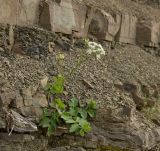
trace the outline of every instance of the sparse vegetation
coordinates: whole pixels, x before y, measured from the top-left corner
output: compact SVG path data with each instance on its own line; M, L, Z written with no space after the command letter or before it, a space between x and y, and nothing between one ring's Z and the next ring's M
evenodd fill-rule
M153 105L155 106L149 107L150 106L146 106L142 109L142 113L144 113L145 117L149 119L149 120L153 120L154 121L158 119L159 119L160 115L159 117L160 113L160 98L158 98L155 104ZM146 103L147 105L147 102Z
M96 59L100 59L102 55L105 55L105 51L103 49L101 45L93 42L89 42L88 40L84 40L84 44L85 52L87 53L82 53L79 58L75 61L75 66L66 74L64 74L63 66L61 66L66 55L62 54L58 54L56 58L57 58L57 63L59 66L58 70L60 74L54 77L53 78L53 79L45 88L47 96L48 96L49 106L43 110L43 115L40 121L40 126L47 129L47 135L49 136L53 134L57 127L57 126L64 125L65 123L65 127L69 128L69 132L72 133L78 134L82 136L91 131L91 126L88 120L90 118L94 118L96 115L97 105L95 100L91 99L87 100L85 105L80 105L79 100L78 100L74 97L70 100L63 100L62 96L64 92L65 81L70 77L74 75L74 74L79 68L88 58L89 55L92 55L96 57Z

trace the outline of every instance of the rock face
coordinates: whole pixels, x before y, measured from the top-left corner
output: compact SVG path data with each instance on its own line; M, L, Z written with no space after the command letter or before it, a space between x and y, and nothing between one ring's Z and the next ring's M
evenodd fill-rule
M43 2L41 15L40 16L40 26L46 29L48 29L55 32L59 32L67 34L72 34L72 31L78 32L77 37L79 34L79 37L83 36L84 34L85 23L87 11L87 7L75 1L74 3L72 0L64 0L59 3L52 1Z
M1 123L0 125L1 130L3 127L3 129L5 128L12 132L13 131L21 133L32 132L36 132L38 130L36 125L32 122L28 120L23 117L18 113L12 110L2 109L0 110L1 120L2 125Z
M124 47L120 45L113 51L104 46L108 53L103 60L103 66L94 60L88 62L87 65L81 68L77 78L73 79L72 84L66 87L66 92L72 92L73 88L77 97L83 100L87 97L93 96L99 104L97 116L92 123L93 131L84 137L80 137L75 135L71 135L65 130L57 129L56 133L49 139L43 136L41 130L37 131L38 121L42 114L42 108L47 106L48 102L43 90L47 83L53 76L57 74L55 59L56 47L59 48L60 43L70 42L69 38L37 28L26 28L18 26L14 28L15 36L15 41L21 43L24 53L20 54L17 52L9 53L4 38L0 42L3 51L0 51L0 69L2 80L0 80L0 107L4 110L0 110L0 129L2 133L0 135L0 147L2 151L19 150L24 150L28 151L35 150L39 151L46 150L50 151L55 150L76 151L78 150L83 151L108 150L118 150L127 149L133 151L150 150L160 143L160 139L159 120L156 124L146 119L139 111L145 104L145 96L148 100L148 106L152 107L156 101L160 93L160 87L159 83L160 72L159 68L160 62L157 58L147 54L138 47L134 48L131 44ZM73 47L74 51L69 54L64 48L62 53L65 53L66 59L65 65L69 69L71 61L82 51L77 47ZM1 28L1 34L8 36L8 27ZM52 42L53 51L48 50L48 46ZM91 8L89 13L93 15L97 12ZM7 129L10 133L13 127L12 135L8 137ZM104 18L108 17L112 21L116 21L106 14ZM66 93L64 97L70 98L70 93ZM87 83L79 80L83 76ZM114 22L114 29L118 23ZM112 56L108 62L108 55ZM99 16L103 11L96 14ZM137 82L132 81L134 78ZM35 136L32 132L36 132ZM6 140L2 138L6 136ZM61 39L61 42L56 42Z
M40 23L42 26L42 27L50 29L55 32L60 32L68 34L71 34L72 32L72 30L76 30L76 26L77 27L75 18L74 14L74 10L72 4L72 0L65 0L63 1L59 4L55 2L51 1L47 2L44 2L44 4L40 18Z
M101 64L95 60L87 60L89 62L81 68L77 77L68 83L65 88L67 92L73 92L81 100L93 96L99 105L97 116L92 123L93 131L84 137L69 134L68 131L59 130L49 139L45 137L41 131L38 131L38 121L42 114L42 108L48 106L48 101L44 92L44 88L52 77L57 74L56 53L60 48L66 56L65 64L67 69L74 63L73 61L79 54L82 50L77 46L71 48L76 51L69 51L71 41L68 34L77 37L83 37L90 36L102 40L111 42L115 41L120 43L137 44L153 47L157 47L160 41L159 30L159 22L149 22L129 14L122 14L92 7L80 2L68 0L46 0L40 5L39 22L40 26L54 32L50 32L42 29L23 27L25 25L34 25L38 22L36 18L39 2L38 0L4 1L0 0L0 8L9 10L8 17L3 11L0 17L0 22L21 25L22 27L17 26L12 28L14 26L0 26L0 133L0 150L5 151L19 151L23 150L28 151L34 150L41 151L90 151L113 150L149 151L156 147L160 142L160 116L156 121L148 120L140 111L146 105L153 108L160 94L160 61L155 57L150 56L144 52L138 47L127 45L124 47L120 45L113 51L104 46L107 53ZM65 93L66 101L70 98L71 93ZM127 81L132 79L136 80L137 83ZM11 17L18 9L19 14L15 13L15 16ZM66 37L61 35L59 32L67 35ZM12 132L10 136L8 136L8 132ZM148 102L145 104L146 96ZM103 42L106 46L109 43ZM22 9L20 12L19 7Z
M30 25L35 25L39 24L39 26L54 32L58 32L66 34L70 34L76 37L85 37L91 35L99 39L109 41L113 41L122 43L133 44L138 44L142 46L157 47L160 40L160 23L153 20L147 20L134 16L131 14L122 14L115 12L111 14L104 10L94 7L88 6L83 3L79 1L73 0L66 0L58 1L48 0L44 1L36 0L29 0L31 1L24 0L20 1L16 0L5 0L7 1L0 0L1 8L0 10L2 10L0 18L0 23L6 23L19 25L23 26Z
M76 37L86 37L89 31L89 34L93 34L96 38L105 40L110 41L115 41L123 43L134 44L139 43L137 44L153 47L157 47L158 45L160 35L159 33L160 27L159 23L152 23L148 27L148 23L144 22L136 17L128 14L116 14L112 15L108 13L103 10L95 9L89 7L77 1L65 0L58 2L50 0L42 2L39 10L39 0L33 0L29 2L24 0L19 3L18 0L13 2L1 1L1 5L2 9L8 8L12 6L7 17L5 11L3 11L0 20L0 22L4 23L8 23L20 25L35 25L39 20L39 25L44 28L56 32L61 32L67 34L72 34L74 30ZM18 14L11 17L14 12L21 12L15 14ZM41 16L38 21L38 15Z
M158 47L160 36L160 23L152 22L148 24L146 22L142 21L138 23L137 26L137 43L144 44L146 46L154 47Z
M115 39L115 37L120 29L121 20L121 16L117 14L118 15L114 15L116 16L114 17L108 13L104 12L106 11L101 10L97 10L92 18L92 20L89 27L89 34L93 35L97 37L99 39L110 41L114 41Z
M0 18L0 22L2 23L6 23L18 25L24 26L29 25L33 25L37 24L38 20L39 10L39 4L40 0L34 0L30 1L26 0L18 1L20 0L0 0L0 14L1 14Z
M138 23L137 17L130 15L126 14L122 14L121 19L120 29L118 35L117 33L117 37L116 37L118 42L132 44L136 44L136 39L138 36L136 32L137 28L137 21Z
M36 150L40 151L41 150L47 150L46 147L45 147L48 142L46 141L48 140L42 137L40 138L36 138L36 136L27 134L16 134L9 136L7 135L9 134L4 133L0 133L0 147L1 151L19 151L23 150L27 151ZM9 144L11 145L8 145Z

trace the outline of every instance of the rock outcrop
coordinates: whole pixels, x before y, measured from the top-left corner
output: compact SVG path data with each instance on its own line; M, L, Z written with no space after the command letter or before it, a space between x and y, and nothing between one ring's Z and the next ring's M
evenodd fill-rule
M54 32L58 32L66 34L70 34L76 37L85 37L91 34L93 36L99 39L113 42L112 41L129 44L138 44L142 46L155 47L159 47L160 37L160 22L152 20L147 20L147 22L145 18L139 18L131 14L113 12L112 14L102 9L93 6L89 6L85 5L82 1L70 0L55 1L51 0L44 0L40 2L40 0L34 0L28 1L24 0L20 1L16 0L16 1L10 0L12 1L6 0L6 1L0 0L1 11L2 10L0 18L0 23L6 23L24 26L29 25L38 25L46 29Z
M69 68L75 58L80 53L81 49L77 46L71 49L77 50L70 53L63 49L63 45L66 41L70 43L70 39L61 35L37 28L14 27L14 34L15 38L14 41L20 43L19 48L23 53L8 50L7 41L4 39L1 40L0 59L0 73L1 78L0 85L0 107L3 109L0 113L0 128L2 133L0 133L0 147L5 151L21 149L26 149L26 151L35 150L39 151L44 150L64 150L68 151L81 150L94 151L97 149L101 150L108 149L129 150L134 151L149 150L157 146L160 142L159 128L158 119L155 123L146 119L139 111L144 106L145 96L150 100L148 105L152 106L153 97L156 103L159 92L159 78L160 72L159 67L160 63L157 58L146 53L139 48L128 45L124 47L120 45L113 51L104 46L104 48L108 53L103 60L103 65L93 59L80 69L79 76L66 84L66 91L75 93L80 100L83 100L87 97L93 96L99 105L98 113L96 119L92 122L93 132L84 137L80 137L68 134L68 131L58 130L52 138L46 138L41 130L37 131L38 122L39 118L42 114L42 107L46 107L48 103L43 89L51 77L57 74L57 65L55 61L56 51L59 51L61 44L63 53L66 55L66 68ZM8 39L8 35L9 26L2 26L0 34ZM87 81L93 86L89 87L83 81ZM7 139L2 138L10 133L12 137L6 137ZM65 98L69 98L70 94L66 94ZM136 82L129 81L133 78ZM12 145L17 143L17 147ZM52 49L50 45L52 41ZM30 146L28 148L26 144ZM56 42L61 40L61 42Z
M25 0L0 0L0 23L12 24L17 25L25 26L30 25L36 25L38 22L39 10L39 6L40 0L29 0L31 1Z
M147 116L141 111L146 106L152 108L158 101L160 93L160 62L158 57L154 57L145 52L140 48L135 45L158 47L160 40L160 25L159 21L153 20L147 20L132 14L106 10L105 8L99 8L94 5L86 5L83 1L69 0L45 0L40 2L40 0L5 0L0 0L0 23L7 23L13 25L0 25L0 151L16 151L18 150L33 151L101 151L106 150L117 151L150 151L159 146L160 142L160 117L158 116L154 119L147 119ZM66 83L65 89L68 93L63 94L67 101L73 93L83 104L85 99L91 97L95 98L99 106L97 116L92 123L93 131L84 137L81 137L68 133L68 130L63 130L60 126L51 138L47 138L42 130L38 128L38 123L41 116L43 107L48 106L48 101L44 92L44 88L49 80L58 73L56 61L56 55L59 51L65 53L65 68L68 69L74 65L74 60L82 52L78 39L73 46L72 41L74 37L83 38L88 36L102 41L107 55L99 61L93 60L87 60L86 64L80 68L78 74ZM114 50L108 49L109 45L113 42L133 45L125 45L117 44ZM38 25L38 27L23 27L29 25L31 26Z

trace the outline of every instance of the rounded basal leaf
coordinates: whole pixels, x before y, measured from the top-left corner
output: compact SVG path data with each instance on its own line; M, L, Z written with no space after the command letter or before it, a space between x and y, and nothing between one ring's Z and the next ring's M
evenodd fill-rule
M81 117L78 121L80 126L81 125L83 128L83 125L88 124L87 120L86 120L82 118Z
M61 114L61 118L65 121L72 119L72 117L69 112L64 112Z
M82 130L85 132L86 132L86 133L91 131L91 127L89 122L87 120L81 119L79 121L79 125L80 125Z
M77 124L72 124L69 131L72 133L76 133L79 132L80 126L76 123Z
M78 100L76 98L72 98L70 102L69 101L69 106L72 107L77 107L78 105Z
M85 109L81 108L79 110L79 114L80 114L82 118L86 119L87 117L87 111Z
M65 112L61 114L61 118L65 121L65 123L69 124L76 123L76 122L68 112Z
M78 108L70 107L69 114L72 116L76 117L78 114Z
M71 118L65 121L65 122L69 124L76 123L76 121Z
M82 128L83 128L83 131L87 133L91 131L92 129L90 125L90 123L86 124L84 124Z

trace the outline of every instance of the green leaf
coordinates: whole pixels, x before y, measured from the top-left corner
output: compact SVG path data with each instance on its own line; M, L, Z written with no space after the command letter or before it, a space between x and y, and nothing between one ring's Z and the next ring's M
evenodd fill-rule
M89 122L86 121L88 120L80 119L79 121L79 125L80 125L84 132L90 132L91 131L91 127Z
M55 120L51 119L51 126L55 129L57 125L57 122Z
M68 112L64 112L61 114L61 118L66 121L67 120L71 119L70 113Z
M57 112L53 112L51 116L51 121L55 121L55 123L58 123L59 121L59 114Z
M47 117L43 117L40 121L40 125L44 128L51 126L50 125L50 119Z
M77 124L72 124L69 131L72 133L74 133L78 132L80 128L78 124L76 123Z
M86 132L87 133L91 131L92 129L90 125L90 123L85 123L82 128L83 128L84 132Z
M91 99L90 101L89 99L88 108L93 109L97 110L95 109L97 109L97 105L96 101Z
M81 137L82 135L82 138L85 134L85 132L81 129L79 133Z
M78 109L73 107L70 107L69 114L76 117L78 114Z
M83 119L84 118L79 118L78 123L79 121L79 125L83 126L84 124L88 123L87 120Z
M64 93L63 92L64 88L64 84L65 80L63 76L61 75L56 76L58 77L53 77L54 82L52 86L52 89L53 93L58 94Z
M76 123L76 121L71 118L65 121L65 122L69 124Z
M56 104L59 109L64 110L65 109L65 105L61 99L60 98L56 98L58 99L55 99Z
M86 119L87 117L87 111L84 109L80 108L79 111L80 114L82 118Z
M69 106L72 107L77 107L78 105L78 100L76 98L72 98L70 102L69 101Z
M88 109L87 112L90 117L93 118L96 116L96 111L91 109Z
M76 119L76 123L77 121L79 123L81 120L80 116L79 118L78 116Z
M47 132L47 136L51 136L55 130L55 128L50 125L48 128Z
M75 123L77 122L71 117L73 116L69 115L71 114L67 112L63 112L61 116L61 117L65 122L66 123L70 124Z

